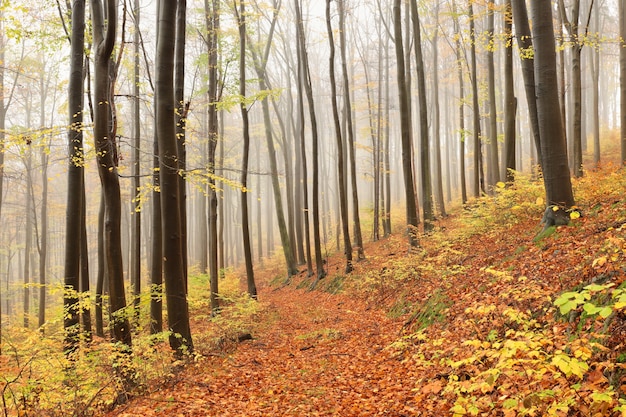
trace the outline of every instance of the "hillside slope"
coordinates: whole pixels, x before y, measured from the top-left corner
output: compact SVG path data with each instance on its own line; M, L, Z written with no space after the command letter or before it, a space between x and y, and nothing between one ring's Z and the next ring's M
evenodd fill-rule
M626 295L622 293L626 261L626 179L623 172L609 166L575 183L575 194L583 217L573 219L571 225L541 232L540 220L544 206L541 185L520 177L514 188L498 188L494 196L475 201L439 222L437 232L420 238L422 247L410 253L401 232L366 247L367 260L357 263L354 274L344 278L341 258L331 257L327 262L329 276L312 292L304 273L288 287L279 287L280 268L259 270L261 311L253 317L252 340L240 342L234 349L200 351L204 356L175 376L169 384L114 410L110 416L274 416L305 415L372 416L376 415L407 416L477 415L502 416L596 416L625 415L623 375Z

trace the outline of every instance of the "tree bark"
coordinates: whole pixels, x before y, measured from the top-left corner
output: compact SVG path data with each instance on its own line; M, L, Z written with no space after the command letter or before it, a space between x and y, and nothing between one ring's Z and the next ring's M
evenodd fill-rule
M533 21L533 40L535 61L536 95L540 131L543 175L546 192L546 200L549 207L554 206L560 209L566 209L573 206L574 202L567 156L567 147L563 132L564 128L559 109L557 82L555 45L551 4L542 0L531 0L531 6Z
M79 287L81 222L80 218L81 208L83 204L82 198L83 176L83 114L82 110L84 53L85 9L85 0L74 0L72 4L72 21L70 73L68 90L69 108L68 155L68 184L65 234L66 232L64 272L64 326L65 334L64 347L66 354L71 354L78 349L79 339L79 326L78 295ZM2 176L1 172L4 164L0 162L0 199L2 195ZM0 160L4 158L3 139L0 143ZM5 129L1 129L2 135Z
M209 0L205 0L205 10L208 45L208 102L208 172L209 176L207 189L208 197L208 242L209 254L208 258L210 287L210 303L212 312L216 313L219 308L218 293L219 289L218 246L218 202L215 177L216 173L216 153L219 135L218 114L217 104L218 100L218 84L217 80L218 70L218 46L220 2L215 0L209 6Z
M157 42L156 65L156 131L158 143L160 164L159 165L162 216L161 221L163 237L163 267L168 317L168 326L172 333L169 338L171 348L179 354L187 353L193 350L189 319L183 260L180 207L179 172L176 137L175 114L174 69L174 53L176 38L176 21L177 3L164 1L160 4Z
M411 13L415 51L416 67L418 90L419 109L420 141L421 181L422 199L422 207L424 219L424 232L430 232L434 229L433 192L431 174L430 151L430 141L428 129L428 107L426 96L426 88L424 64L421 41L421 27L416 0L411 0Z
M335 49L333 32L331 23L330 6L331 0L326 0L326 23L330 46L329 67L330 74L331 100L335 131L335 135L337 146L339 200L345 256L346 256L346 262L345 273L349 273L353 270L352 259L352 246L350 237L348 213L348 208L346 184L346 168L342 135L337 102L337 90L335 76Z
M504 73L504 99L505 103L504 128L505 164L505 179L509 183L514 181L514 172L516 169L516 122L517 100L515 96L513 72L513 48L512 43L513 39L512 30L511 0L506 0L505 4L504 21L504 30L507 44L505 52Z
M511 0L512 10L518 46L520 50L520 55L522 71L531 127L536 151L538 156L538 160L542 163L540 132L539 127L535 85L534 61L532 37L525 0Z
M113 0L105 0L104 8L101 0L91 0L95 53L94 101L97 105L94 114L94 137L97 155L98 169L105 199L105 255L109 285L109 297L114 339L127 345L131 344L130 324L124 312L126 306L124 282L121 237L121 207L120 186L117 168L117 147L112 119L112 96L110 77L111 56L114 49L117 24L117 2Z
M235 6L235 10L239 31L240 51L239 58L239 81L240 109L242 118L243 140L242 165L241 178L241 207L243 244L248 294L253 299L257 299L257 293L254 276L254 271L252 261L252 254L249 224L248 203L248 190L247 186L250 140L248 111L246 101L246 76L245 72L246 66L246 21L245 0L239 0L239 12Z
M397 64L397 72L400 108L401 130L402 161L405 186L406 214L406 219L409 244L412 248L418 246L417 232L418 222L413 173L411 133L408 92L406 87L405 70L404 50L402 38L402 33L401 0L394 0L393 6L395 49Z

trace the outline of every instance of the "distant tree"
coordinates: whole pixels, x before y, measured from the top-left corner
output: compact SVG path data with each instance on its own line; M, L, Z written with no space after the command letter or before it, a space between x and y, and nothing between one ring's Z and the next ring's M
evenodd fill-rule
M478 197L485 192L485 183L482 151L482 147L479 98L478 87L478 76L476 52L476 43L475 22L476 16L474 15L473 4L475 0L468 0L468 9L470 36L471 78L472 99L473 119L473 123L474 169L474 197Z
M347 174L342 134L337 101L337 87L335 77L335 49L333 31L331 21L330 4L332 0L326 0L326 24L330 47L329 64L332 109L337 147L337 163L338 175L339 199L344 247L344 252L346 259L345 273L349 273L353 270L352 259L352 246L350 238L350 232L348 214L348 207L346 182ZM350 108L345 111L350 111Z
M142 202L140 196L140 191L141 183L140 179L141 171L141 118L140 75L140 59L141 47L140 30L139 26L141 14L140 0L134 0L133 14L134 20L134 32L133 45L134 49L133 76L132 120L133 128L132 189L134 197L131 232L132 239L131 246L132 247L131 254L130 280L132 284L134 298L133 302L135 310L135 319L139 318L140 299L141 291L141 212Z
M279 182L278 167L273 133L272 130L268 97L266 97L261 102L266 140L268 152L276 212L279 232L287 269L287 273L288 277L295 275L298 271L294 254L285 218L282 197L281 187ZM278 4L274 3L274 16L271 23L265 47L261 55L256 48L250 48L252 55L254 67L256 72L260 91L267 91L268 87L267 64L277 18Z
M455 48L457 71L457 75L459 83L459 133L460 139L459 154L460 168L459 166L461 189L461 196L463 205L467 202L467 194L465 160L466 134L465 123L465 93L464 82L463 59L463 51L461 45L459 20L457 11L456 2L452 0L452 11L454 30L457 35L455 37Z
M313 182L312 199L313 210L312 212L314 249L315 253L317 273L316 281L325 277L326 273L322 256L321 247L320 227L319 188L320 169L319 156L319 138L317 118L314 101L310 68L307 49L305 43L304 24L300 17L297 28L299 67L299 81L302 85L306 94L309 111L309 117L311 125L312 159ZM300 134L301 146L301 159L304 163L306 159L306 151L304 139L304 118L302 113L302 126ZM301 17L300 5L297 3L296 10L297 15ZM305 231L308 226L307 214L305 211ZM311 259L310 251L307 249L307 258ZM306 178L303 165L303 182ZM307 240L309 240L308 233L307 234Z
M304 109L304 95L310 103L314 101L308 67L308 55L306 49L304 29L300 4L300 0L294 0L296 20L297 46L297 66L298 118L299 127L297 144L299 167L298 173L301 190L295 190L299 197L297 206L300 210L296 221L300 223L296 230L300 237L304 234L304 246L300 238L298 244L298 252L303 252L299 258L305 257L309 276L314 276L311 251L308 180L308 166L306 140L306 129ZM312 136L317 139L317 120L314 106L309 106ZM306 249L306 255L303 254Z
M489 170L489 185L493 187L500 179L498 140L498 121L496 97L496 75L494 57L494 52L496 40L495 27L495 16L494 12L495 2L492 1L487 4L487 29L490 45L487 49L489 111L489 130L488 164Z
M428 118L428 105L426 97L427 93L426 88L426 81L422 48L421 31L421 26L417 4L417 0L411 0L411 17L413 29L413 39L415 51L419 109L420 151L420 155L422 203L422 207L424 219L424 231L429 232L434 228L433 192L431 175L429 127Z
M348 149L350 164L350 176L352 196L352 213L354 225L354 236L357 253L357 260L365 259L359 209L359 202L357 182L356 163L355 138L354 130L355 128L352 113L352 105L350 95L350 86L347 68L346 45L346 30L345 19L346 15L345 6L345 0L337 0L337 7L339 18L339 36L342 78L344 87L343 92L344 104L346 115L346 125Z
M504 142L505 151L504 156L506 181L511 183L514 179L514 172L516 169L516 120L517 100L515 96L513 72L513 45L511 0L505 0L504 23L504 30L506 45L505 49L504 68Z
M626 167L626 0L618 0L619 10L619 17L620 51L619 55L620 69L620 131L621 155L621 165Z
M208 65L208 155L208 172L209 176L207 189L208 197L208 226L209 254L208 259L210 287L210 302L212 311L216 312L219 307L218 292L219 288L218 277L218 202L215 177L216 173L216 153L219 135L218 116L218 41L220 21L220 0L205 0L205 22L207 33Z
M583 43L580 39L579 27L580 9L580 0L573 0L569 8L572 15L568 17L563 0L559 0L559 11L566 30L569 36L569 43L572 49L571 54L572 98L573 111L572 118L572 131L573 153L572 157L573 171L575 177L581 177L583 174L582 159L582 82L581 55Z
M439 40L439 2L434 7L434 18L436 23L432 37L432 47L433 53L432 62L433 64L432 85L433 105L432 103L433 123L434 153L434 169L435 177L433 193L437 208L441 216L446 216L443 185L441 149L441 129L439 79L439 48L438 44Z
M168 318L168 326L171 332L169 339L171 348L180 354L194 350L190 331L185 272L182 257L182 240L180 208L179 175L175 119L174 62L174 52L176 40L177 14L178 1L161 1L159 8L159 13L156 55L156 133L159 151L159 173L161 196L161 224L163 236L163 267Z
M512 13L515 27L517 42L520 52L521 64L530 122L534 142L540 164L543 159L541 153L541 145L535 89L534 57L533 52L532 37L525 0L511 0Z
M412 153L411 132L408 91L406 87L404 50L402 38L402 29L401 0L394 0L393 7L393 22L396 59L398 68L397 72L400 108L401 130L402 163L405 186L406 210L406 220L408 231L409 243L412 248L418 245L417 233L418 221L413 172Z
M574 201L569 170L563 123L559 109L559 103L557 81L555 44L553 18L551 4L542 0L531 0L531 10L533 21L532 27L536 81L536 99L541 142L542 168L547 204L545 220L547 226L568 223L569 217L566 210L574 205Z
M254 276L249 222L248 205L248 173L250 142L250 133L248 112L246 100L246 21L245 0L239 0L239 11L234 3L233 7L238 24L239 32L240 52L239 57L239 82L240 108L242 119L243 141L241 181L241 208L244 257L246 269L246 279L248 292L249 296L255 299L257 298L257 291Z

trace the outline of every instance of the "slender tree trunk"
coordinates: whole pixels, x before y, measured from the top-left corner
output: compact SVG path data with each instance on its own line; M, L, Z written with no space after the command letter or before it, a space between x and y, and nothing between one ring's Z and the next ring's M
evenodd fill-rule
M512 19L511 10L511 0L506 0L505 4L504 23L504 30L507 41L507 46L505 52L504 75L504 99L505 103L504 128L505 158L505 173L506 181L509 183L514 181L514 172L516 169L516 135L515 131L516 125L517 100L515 96L513 73Z
M80 258L80 281L79 290L83 299L90 299L91 295L90 290L89 257L86 223L86 204L83 203L81 210L81 232L80 249L81 253ZM80 316L82 324L82 329L84 337L87 342L91 342L92 338L92 331L91 308L89 302L85 302L80 311ZM86 192L83 185L81 192L82 194L82 201L86 202Z
M479 197L485 193L482 150L481 138L480 111L478 92L477 68L476 55L476 38L473 7L473 0L469 0L469 6L468 13L470 25L471 61L471 80L472 96L473 118L473 133L474 155L474 197Z
M96 145L98 168L105 198L105 254L109 287L109 299L114 339L127 345L131 345L131 336L128 318L123 314L126 306L123 270L121 235L121 203L119 179L117 169L117 148L111 106L112 101L110 75L111 57L115 43L117 21L117 2L113 0L107 0L103 8L102 0L92 0L92 21L94 37L95 55L94 103L98 103L94 113L94 137Z
M213 0L209 6L209 0L205 0L206 25L208 34L208 70L209 74L208 91L208 171L209 177L207 189L208 195L208 241L209 254L208 258L210 287L210 303L212 312L216 313L219 308L219 301L218 297L219 285L218 251L221 246L222 257L221 264L224 268L223 247L223 228L224 220L222 215L219 233L222 245L218 247L218 202L215 177L216 173L216 153L219 135L218 114L217 104L218 100L218 84L217 80L218 68L218 48L220 1Z
M302 211L304 234L304 245L307 268L309 277L314 276L314 271L312 263L309 210L308 201L308 178L307 155L305 139L304 92L304 85L308 83L304 61L306 52L304 48L305 43L303 38L304 32L300 27L302 21L299 0L295 0L296 15L297 46L297 62L298 96L299 131L298 133L299 141L301 178L301 195L299 199L302 205Z
M108 285L106 266L106 262L104 250L104 227L105 209L104 196L103 192L100 192L100 200L98 218L98 235L97 239L98 251L97 255L98 265L98 270L96 282L95 309L96 331L96 335L100 337L104 337L104 324L103 313L105 289ZM77 287L77 291L79 291L79 287ZM78 328L78 320L76 325Z
M355 127L352 115L352 105L350 95L350 86L347 68L346 45L345 11L344 0L337 0L338 13L339 17L339 33L341 64L343 82L344 86L343 94L345 110L347 118L347 129L348 150L350 162L350 174L352 194L352 206L353 214L355 244L357 252L357 260L365 259L359 209L359 204L356 167L355 137L354 132Z
M420 140L421 181L422 199L422 205L424 220L424 232L431 232L434 226L433 193L431 174L430 151L430 140L428 132L428 106L426 98L426 88L424 64L421 41L421 27L416 0L411 0L411 15L413 27L413 34L415 51L416 67L418 90L419 110Z
M490 41L494 46L487 49L488 84L489 106L489 142L490 150L489 154L490 158L489 165L489 185L493 187L500 181L499 148L498 150L498 126L497 117L495 68L494 59L494 50L496 41L495 28L495 20L493 8L495 5L493 1L487 4L488 12L488 26L487 30L489 34Z
M25 160L25 164L27 183L27 188L24 194L26 199L25 210L26 221L24 251L23 278L23 326L28 329L30 322L30 302L31 297L30 290L31 272L30 268L31 264L32 240L33 230L33 211L31 195L32 183L32 151L31 147L27 145Z
M413 171L411 133L408 92L406 87L405 70L404 50L402 38L401 0L394 0L393 6L394 28L395 48L397 64L397 72L400 108L401 128L402 156L403 171L405 186L406 212L406 219L408 231L409 244L412 248L418 246L417 232L418 222Z
M239 60L239 93L241 98L240 109L242 118L243 138L242 166L241 177L241 207L243 242L244 255L246 270L246 279L249 296L254 299L258 297L254 277L250 234L249 225L248 202L248 193L247 184L250 141L248 109L245 102L246 94L246 77L245 73L246 61L246 21L245 0L239 0L239 12L236 11L239 30L240 51Z
M134 75L133 119L133 131L134 141L132 174L133 176L134 208L132 216L132 237L131 272L131 281L133 289L135 314L135 319L138 323L140 307L141 281L141 210L142 202L140 198L141 152L141 124L140 101L140 40L139 33L140 11L140 4L139 0L134 0L134 7L135 32L134 37Z
M42 149L40 154L42 189L42 200L40 209L41 225L39 252L39 294L38 317L38 327L41 328L45 324L46 310L46 293L47 279L46 279L48 247L48 158L47 149Z
M535 84L534 62L532 44L532 37L525 0L511 0L512 9L517 41L520 51L520 56L526 96L531 128L538 159L542 164L541 145L538 118Z
M463 51L462 53L460 38L457 36L455 40L455 47L458 79L459 83L459 130L460 140L459 147L460 151L459 154L460 168L459 166L461 189L462 204L466 204L468 199L467 196L466 177L465 154L466 141L465 118L465 93L463 67ZM459 24L455 1L453 0L452 6L453 20L455 31L455 33L459 33L460 29Z
M575 177L580 177L583 175L582 162L582 86L581 57L582 45L579 36L579 20L580 0L574 0L571 7L571 17L568 19L563 0L559 0L559 9L566 29L570 38L570 42L572 47L571 54L571 59L573 106L572 124L573 163L573 173Z
M593 159L595 167L599 167L601 158L600 149L600 125L599 102L600 67L600 48L598 44L598 47L594 47L590 55L590 62L592 77L592 114L593 126L594 148L594 155ZM596 8L594 12L594 24L596 32L600 33L599 14L599 8Z
M620 67L620 133L621 155L621 165L626 167L626 0L618 0L619 10L619 17L620 49L619 57Z
M70 75L68 91L69 106L68 161L68 185L65 234L64 293L64 325L65 335L64 348L67 354L71 354L78 349L79 339L79 302L78 298L80 262L80 231L81 227L80 216L82 204L83 170L83 141L82 137L83 125L83 114L82 110L84 53L85 9L85 0L74 0L72 4L72 22ZM2 185L4 161L4 138L0 137L0 200L2 197ZM4 118L0 116L0 135L4 136ZM1 48L0 58L4 63L4 48ZM0 103L0 110L4 111L4 97ZM0 86L4 86L3 78L0 81ZM4 71L0 71L2 78Z
M184 96L185 60L186 28L186 20L187 0L178 0L178 5L176 11L176 37L174 57L174 80L176 136L179 173L178 177L179 183L179 206L181 234L181 243L183 275L185 282L185 289L187 290L188 255L187 228L187 203L186 180L186 137L185 128L189 103L185 103Z
M330 6L331 0L326 0L326 22L330 48L329 64L332 108L335 130L335 135L337 146L338 170L339 194L339 199L344 246L344 250L346 258L346 264L345 273L349 273L353 270L352 259L352 246L350 238L348 211L348 206L346 184L346 173L342 134L337 102L337 90L335 78L335 49L333 32L331 24Z
M439 28L438 24L439 18L439 4L437 3L434 7L435 22L437 22L435 27L432 41L433 55L433 102L432 106L433 112L433 129L435 150L434 154L435 158L435 186L434 195L437 207L441 216L446 217L444 192L443 187L442 161L441 154L441 137L440 114L439 72L439 59L438 48Z

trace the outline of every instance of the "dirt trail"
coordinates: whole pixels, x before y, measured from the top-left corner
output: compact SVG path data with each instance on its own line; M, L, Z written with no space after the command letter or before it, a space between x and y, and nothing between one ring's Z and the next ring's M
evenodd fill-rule
M411 406L417 377L386 347L398 337L401 322L391 320L376 309L368 309L363 302L350 299L346 296L287 288L278 289L267 287L260 290L260 299L267 305L260 319L262 324L254 335L254 340L242 342L231 355L203 359L180 373L170 387L137 399L115 410L110 416L124 417L135 416L396 416L420 415Z

